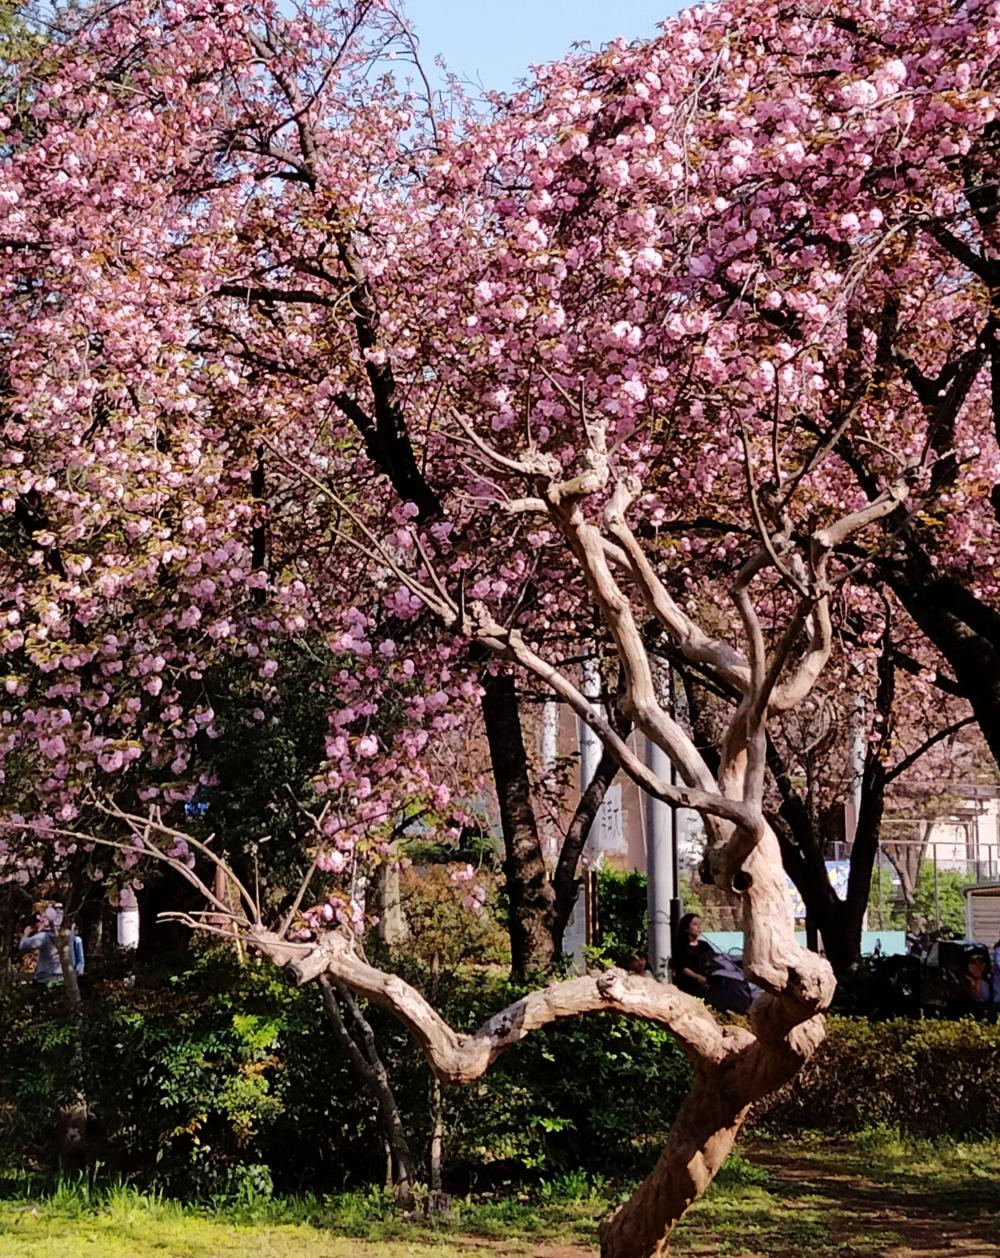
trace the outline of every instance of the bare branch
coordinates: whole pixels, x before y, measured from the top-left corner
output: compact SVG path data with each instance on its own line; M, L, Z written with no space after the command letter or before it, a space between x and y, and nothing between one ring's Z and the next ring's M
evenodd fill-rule
M605 553L628 570L633 577L646 607L664 629L677 643L685 657L695 663L712 666L728 682L744 693L750 684L749 667L745 659L728 644L708 637L692 619L679 607L653 569L625 518L627 507L636 495L636 486L624 484L613 493L605 512L605 520L608 530L622 550L614 553L605 542Z
M286 966L297 983L302 984L326 974L392 1013L412 1033L439 1079L454 1084L470 1082L480 1077L503 1050L519 1042L533 1031L557 1020L590 1012L611 1011L668 1026L689 1056L697 1062L720 1062L734 1049L733 1028L720 1028L702 1002L648 976L630 975L618 970L568 980L528 994L493 1016L472 1034L458 1034L445 1022L418 990L396 975L388 975L360 959L344 936L331 932L305 954L289 952L287 943L261 929L250 933L250 942L278 965ZM748 1032L737 1032L737 1036L752 1042Z
M527 645L519 631L498 625L479 604L472 606L466 632L502 656L520 664L562 698L576 715L595 731L604 745L610 749L626 773L640 786L655 798L674 806L691 808L737 825L745 823L747 819L743 806L737 801L724 798L715 791L709 774L697 752L693 752L702 770L697 777L708 782L703 788L673 786L659 778L618 734L601 712L566 676L543 659ZM664 741L669 745L669 733L676 730L679 740L690 742L677 725L660 710L660 716L669 729Z
M502 454L483 440L471 425L458 411L454 411L453 416L456 422L471 444L483 455L487 462L498 468L505 469L529 478L537 469L531 464L525 461L514 460Z
M965 727L976 722L977 718L973 715L954 722L936 732L889 770L885 774L885 780L887 784L900 776L905 772L935 745L950 737Z
M129 813L112 804L108 805L94 799L94 806L105 815L123 822L127 825L148 844L150 830L155 830L170 838L184 843L201 854L224 873L227 881L235 887L239 897L250 912L250 921L260 922L256 901L228 864L205 843L189 834L164 825L158 809L154 809L149 818ZM223 912L229 912L229 906L221 905ZM213 903L221 904L212 894ZM184 863L175 861L179 866Z
M814 542L821 551L830 552L847 540L850 536L890 514L902 505L908 496L910 477L914 469L907 468L891 487L865 507L844 517L832 524L813 533Z

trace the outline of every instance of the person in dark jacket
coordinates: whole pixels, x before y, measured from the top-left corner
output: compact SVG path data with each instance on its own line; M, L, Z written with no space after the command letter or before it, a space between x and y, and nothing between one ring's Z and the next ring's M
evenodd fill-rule
M674 946L673 963L676 986L689 994L704 996L707 990L714 951L711 945L701 937L702 929L701 918L696 914L691 913L683 916L679 921Z
M710 1005L719 1011L744 1014L748 1012L756 990L746 980L737 964L730 958L718 952L701 934L701 918L695 914L687 914L679 921L673 956L675 983L682 991L701 997Z

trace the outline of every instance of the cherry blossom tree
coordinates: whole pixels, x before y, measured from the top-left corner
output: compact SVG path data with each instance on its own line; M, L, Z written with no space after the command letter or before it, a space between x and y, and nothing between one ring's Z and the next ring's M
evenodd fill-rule
M602 1231L606 1256L660 1253L673 1224L718 1169L752 1101L788 1078L818 1043L833 981L826 963L795 945L776 836L765 815L768 724L803 709L845 623L868 651L882 635L881 586L887 585L954 669L989 738L994 528L988 491L996 481L992 262L998 27L996 2L726 3L684 13L654 41L569 57L484 114L444 111L382 70L390 54L412 54L412 36L392 6L368 0L331 7L129 1L65 14L4 114L2 281L5 302L2 647L6 661L2 740L10 835L94 837L81 810L89 790L167 809L212 784L205 743L221 734L205 676L234 660L256 673L265 718L281 642L321 634L335 683L312 848L324 895L269 925L246 893L236 927L301 981L324 976L392 1009L414 1033L441 1079L474 1079L501 1050L550 1019L604 1008L669 1024L695 1062L695 1088L650 1179ZM700 1003L643 976L589 975L537 991L469 1036L449 1030L417 992L360 958L361 913L347 878L362 847L379 848L402 817L448 803L449 750L482 704L505 818L513 923L530 953L551 955L559 922L527 791L516 678L544 684L596 731L616 764L656 798L703 813L715 879L743 896L749 977L761 987L748 1029L717 1026ZM662 706L654 660L670 650L731 688L737 703L710 757ZM137 861L161 838L179 873L203 850L168 821L139 832L124 860ZM599 712L574 671L581 653L600 655L621 680L612 713ZM665 783L634 754L625 723L662 747L682 784ZM929 649L916 655L919 684L945 668Z
M984 437L982 282L967 258L944 247L973 208L988 225L987 179L969 181L970 154L989 164L995 54L991 5L910 4L900 11L725 6L683 14L656 42L567 59L486 118L442 110L380 69L414 50L409 28L389 6L361 2L328 12L132 4L68 14L6 117L12 158L6 175L9 419L6 425L8 780L31 788L23 807L71 815L80 785L96 772L129 782L139 761L154 765L152 789L183 799L209 770L197 744L219 733L204 674L219 658L248 657L268 680L271 641L344 618L340 642L362 642L374 622L404 687L426 678L428 699L481 696L504 823L515 948L526 962L550 959L572 902L581 840L615 764L609 755L574 817L554 880L543 866L515 680L439 639L410 655L402 638L423 626L406 592L369 602L359 567L330 605L331 534L308 474L369 496L383 531L405 526L409 511L451 537L469 589L502 589L507 611L563 637L565 657L591 649L587 607L569 600L559 553L525 523L498 535L489 514L470 509L478 489L447 418L457 406L502 435L528 396L538 442L566 450L575 422L565 394L585 389L657 502L648 527L687 556L674 594L724 603L725 571L796 474L813 501L855 509L918 451L935 490L934 510L893 519L848 588L863 636L876 636L872 580L898 582L911 542L979 605L989 605L974 537L989 547L990 520L962 533L961 520L978 519L996 445ZM368 696L335 727L332 782L364 779ZM937 419L926 402L953 343L963 365L942 371ZM745 449L754 469L751 502L743 491ZM930 651L919 667L944 671Z
M634 475L616 476L602 420L587 415L588 441L574 467L564 468L552 454L529 450L517 461L466 429L500 482L524 487L529 495L505 499L507 512L543 514L563 538L606 625L626 679L621 706L642 732L666 751L682 780L675 786L652 771L566 671L554 666L521 630L499 622L485 603L451 593L414 525L411 547L379 540L352 509L327 491L345 514L343 541L365 552L445 623L549 685L615 754L624 769L646 792L674 806L695 807L703 814L711 836L710 859L716 880L743 897L747 976L759 985L747 1029L718 1025L701 1002L653 978L614 971L553 983L517 1002L470 1035L449 1028L415 987L368 964L358 947L357 927L328 928L328 904L306 908L294 935L288 933L302 900L278 929L263 922L258 903L227 869L240 901L237 911L190 870L189 839L154 817L148 820L112 811L132 828L134 851L170 862L198 886L210 906L205 913L185 916L192 926L225 931L231 926L299 983L331 980L389 1009L413 1034L439 1078L453 1084L475 1080L503 1050L554 1019L603 1010L659 1021L675 1033L695 1066L695 1084L677 1119L658 1164L633 1198L602 1226L602 1254L635 1258L661 1253L674 1224L720 1168L752 1103L790 1078L823 1038L822 1011L833 993L833 975L826 961L798 945L777 841L763 813L768 715L794 709L807 697L831 651L829 600L835 579L831 564L836 549L896 509L908 493L904 477L867 508L814 529L799 552L790 527L773 533L742 565L731 593L747 644L746 652L706 633L674 600L653 568L629 520L641 489ZM651 614L687 657L712 663L737 687L743 699L728 726L716 773L660 701L638 617ZM804 590L791 600L788 623L769 645L756 604L790 571ZM192 854L212 855L204 844L194 843Z
M444 518L442 499L417 459L394 370L380 347L375 258L362 264L365 233L345 224L370 193L392 210L384 229L405 233L408 210L397 201L409 167L445 129L390 82L372 80L379 59L413 48L405 23L384 7L367 2L287 23L265 7L249 22L211 6L96 8L66 18L61 70L50 83L25 68L26 93L6 123L20 151L10 170L8 254L12 325L8 476L9 566L7 779L23 812L52 807L63 821L73 815L80 786L96 773L110 775L133 790L179 800L212 784L211 755L204 745L221 734L211 677L240 659L261 677L260 721L268 718L279 641L344 617L342 634L328 634L330 650L350 649L367 617L394 619L407 643L338 676L341 705L330 736L331 782L371 786L370 724L376 719L375 672L393 672L416 720L425 713L421 679L438 729L470 693L461 647L427 648L408 602L366 608L351 576L328 598L329 551L320 524L313 546L302 540L312 487L269 481L268 435L280 431L283 449L313 450L318 413L328 463L365 493L374 473L388 477L403 521L412 502L421 518ZM575 860L613 767L607 760L573 818L567 854L554 885L543 865L515 689L508 675L487 673L482 702L504 822L516 969L550 964L575 896ZM51 405L61 419L61 446L43 439L39 414ZM59 302L39 308L32 298L38 283L60 289ZM429 734L411 730L404 758L414 764ZM254 231L276 247L266 259L250 243ZM138 761L153 767L145 782L136 782ZM277 279L290 268L307 286ZM395 201L379 189L395 178ZM382 782L397 782L391 762Z

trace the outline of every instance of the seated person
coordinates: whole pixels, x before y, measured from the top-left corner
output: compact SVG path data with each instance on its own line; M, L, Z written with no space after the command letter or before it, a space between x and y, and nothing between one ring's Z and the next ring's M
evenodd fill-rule
M688 914L680 919L674 944L673 960L675 983L682 991L695 995L703 995L708 985L708 971L714 950L708 942L701 937L702 926L700 917L696 914Z
M751 1005L755 992L738 967L730 958L722 955L706 940L701 937L701 918L695 914L687 914L679 921L673 956L675 983L682 991L702 997L710 1005L720 1011L746 1013Z
M967 961L961 984L963 994L969 999L975 1002L985 1002L990 1000L991 993L989 980L986 976L987 968L986 958L980 955L972 955Z

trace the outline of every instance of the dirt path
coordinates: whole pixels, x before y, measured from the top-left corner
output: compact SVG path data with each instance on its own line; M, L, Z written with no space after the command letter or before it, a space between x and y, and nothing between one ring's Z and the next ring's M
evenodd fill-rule
M553 1242L535 1243L469 1237L456 1239L456 1243L462 1243L467 1249L470 1258L493 1258L497 1255L509 1255L513 1258L598 1258L598 1249L576 1244L562 1244Z
M917 1170L902 1169L887 1182L870 1178L856 1152L840 1161L828 1150L814 1159L776 1155L772 1147L747 1150L750 1161L773 1172L772 1191L789 1211L828 1204L829 1247L820 1244L802 1252L802 1258L817 1258L828 1252L850 1258L854 1255L877 1255L881 1258L1000 1258L1000 1184L991 1178L978 1177L971 1167L967 1179L942 1191L938 1185L928 1185ZM786 1258L800 1258L791 1251Z
M787 1153L773 1142L758 1142L743 1149L747 1162L769 1173L766 1178L724 1184L695 1207L676 1233L671 1251L678 1258L1000 1258L1000 1176L996 1176L997 1158L991 1154L981 1163L947 1157L945 1164L867 1157L855 1147L834 1145L789 1147ZM578 1241L537 1240L524 1236L502 1240L456 1235L450 1242L471 1258L598 1258L598 1248Z

